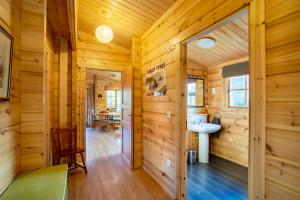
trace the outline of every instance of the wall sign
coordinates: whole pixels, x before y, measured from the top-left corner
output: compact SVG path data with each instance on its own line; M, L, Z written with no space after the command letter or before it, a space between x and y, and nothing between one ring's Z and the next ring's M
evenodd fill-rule
M146 74L146 95L149 96L161 96L166 95L167 87L166 89L167 84L166 67L165 63L163 63L161 64L151 68L147 69Z

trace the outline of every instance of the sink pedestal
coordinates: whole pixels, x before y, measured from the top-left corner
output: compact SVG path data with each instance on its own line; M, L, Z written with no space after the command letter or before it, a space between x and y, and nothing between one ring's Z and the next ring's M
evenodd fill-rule
M206 133L199 132L199 147L198 152L199 162L204 163L208 163L209 161L209 135L210 134Z
M199 136L199 147L198 152L199 162L204 163L208 163L209 161L209 134L220 130L222 126L218 125L209 123L201 123L199 124L188 124L188 130L195 132L197 132Z

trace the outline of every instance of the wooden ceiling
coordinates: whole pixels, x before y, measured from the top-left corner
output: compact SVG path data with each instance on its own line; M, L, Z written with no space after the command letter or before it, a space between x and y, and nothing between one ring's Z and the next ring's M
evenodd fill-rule
M106 24L111 27L114 33L114 37L112 42L116 45L128 48L131 46L131 39L133 35L137 35L141 36L154 22L158 20L161 15L172 5L177 1L175 0L151 0L153 1L145 0L79 0L78 19L78 31L82 31L94 36L96 27L102 24Z
M248 15L245 15L236 19L228 24L217 29L207 35L202 37L210 37L216 40L216 44L213 48L209 49L204 49L197 46L197 40L193 41L188 44L188 50L187 55L189 59L200 64L200 65L208 67L215 66L236 60L248 57Z

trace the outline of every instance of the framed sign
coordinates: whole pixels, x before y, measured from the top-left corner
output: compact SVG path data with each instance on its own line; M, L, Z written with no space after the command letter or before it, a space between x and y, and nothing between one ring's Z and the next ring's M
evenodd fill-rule
M13 38L4 28L0 26L0 100L9 100L10 96L10 90L11 72L12 62L13 42Z
M167 87L166 88L167 84L166 68L165 63L164 63L148 69L147 68L146 75L146 95L149 96L162 96L166 95Z

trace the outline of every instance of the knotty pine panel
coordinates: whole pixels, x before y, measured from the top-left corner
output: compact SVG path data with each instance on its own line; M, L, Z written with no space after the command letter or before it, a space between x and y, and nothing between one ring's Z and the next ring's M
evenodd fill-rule
M0 2L0 24L7 32L11 34L14 39L12 65L11 88L10 101L1 101L0 104L0 163L0 196L17 174L20 170L20 158L19 154L20 150L20 36L20 15L21 11L20 10L21 6L20 1L14 0L4 0Z
M37 1L23 0L21 7L22 10L21 15L21 84L21 137L20 162L21 170L31 169L43 167L47 165L47 136L45 130L45 114L44 99L45 95L44 90L44 73L45 45L44 45L46 37L45 33L46 27L45 20L45 3L42 1ZM32 141L32 137L28 136L34 134L37 138L41 138L38 144Z
M279 199L300 199L299 180L300 160L299 156L300 136L300 128L299 124L300 120L300 109L299 76L300 70L299 66L300 60L299 54L300 26L300 5L298 0L266 0L266 16L267 20L266 27L266 49L267 89L267 112L266 159L266 199L274 200Z

